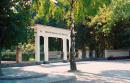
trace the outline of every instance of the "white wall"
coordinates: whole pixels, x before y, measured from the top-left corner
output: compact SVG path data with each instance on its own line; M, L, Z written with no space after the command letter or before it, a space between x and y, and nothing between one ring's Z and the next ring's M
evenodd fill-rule
M115 57L126 56L130 56L129 53L130 55L129 50L105 50L105 58L107 58L111 56ZM80 50L78 50L78 59L82 59L82 51ZM87 50L86 53L86 58L90 59L89 58L89 50ZM93 56L95 59L95 51L93 51Z
M105 58L107 58L111 56L116 57L125 56L129 56L129 50L105 50Z

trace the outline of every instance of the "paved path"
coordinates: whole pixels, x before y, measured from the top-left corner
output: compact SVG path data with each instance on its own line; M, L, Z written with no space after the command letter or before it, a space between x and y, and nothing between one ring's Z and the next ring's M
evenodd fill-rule
M79 72L72 73L77 76L77 82L73 82L76 83L130 83L130 60L125 61L121 60L117 61L89 61L81 62L77 62L77 67L79 71ZM8 68L4 68L3 70L5 75L16 75L19 71L40 73L41 75L41 73L56 74L60 75L65 74L73 74L69 72L68 73L69 67L69 63L49 63L51 64L46 64L34 66L18 67ZM37 79L33 79L33 82L36 83L38 80ZM23 82L20 83L25 83L25 81L24 79ZM42 83L42 80L40 80L41 82ZM41 79L43 78L38 78Z

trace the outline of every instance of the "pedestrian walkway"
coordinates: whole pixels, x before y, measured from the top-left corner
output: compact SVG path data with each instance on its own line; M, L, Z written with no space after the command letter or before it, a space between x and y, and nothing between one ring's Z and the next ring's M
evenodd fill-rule
M50 78L46 78L50 80L51 79L51 82L55 80L53 79L60 79L61 81L61 76L63 78L62 81L62 82L60 81L58 82L60 83L63 83L64 80L65 77L66 81L64 83L96 83L130 83L130 61L128 60L124 61L124 60L115 61L93 61L77 62L77 67L79 71L80 72L69 72L67 71L71 68L70 67L69 63L60 63L62 62L56 63L45 64L32 66L19 67L15 67L3 68L3 71L5 75L26 75L24 76L28 75L28 72L30 72L35 75L45 74L44 77L34 78L33 78L32 82L31 79L27 79L25 80L23 79L19 82L22 83L29 83L27 82L34 83L43 83L45 81L46 73ZM7 81L6 79L4 82L1 80L0 79L0 83L6 83ZM13 82L11 83L16 83L17 80L13 80ZM76 82L74 82L75 78L75 75L77 79ZM68 82L67 81L68 80L70 81ZM68 78L72 77L69 79ZM7 82L10 83L12 82ZM21 72L22 71L24 72Z

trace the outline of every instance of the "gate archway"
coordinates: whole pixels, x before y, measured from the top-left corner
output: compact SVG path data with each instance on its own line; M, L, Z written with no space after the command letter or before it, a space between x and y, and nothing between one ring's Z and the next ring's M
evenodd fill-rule
M63 61L67 61L67 39L69 42L69 51L70 53L70 49L71 45L70 46L71 42L70 35L71 34L70 30L58 28L50 26L45 26L37 24L33 27L35 31L35 61L38 62L40 61L40 36L44 37L44 62L47 63L49 61L48 50L49 52L48 47L49 49L48 44L48 37L61 38L63 41Z

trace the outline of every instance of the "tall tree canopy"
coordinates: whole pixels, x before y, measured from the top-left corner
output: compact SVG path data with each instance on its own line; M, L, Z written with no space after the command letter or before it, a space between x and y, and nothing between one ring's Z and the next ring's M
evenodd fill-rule
M19 0L2 0L1 7L2 5L1 9L2 7L1 11L1 15L4 15L0 17L4 19L0 19L1 21L1 34L2 36L0 38L2 43L0 43L1 44L5 47L9 47L11 45L18 45L20 43L25 43L23 42L27 41L29 32L30 32L30 24L31 18L30 9L31 3L29 1ZM5 7L5 4L9 4L7 5Z
M104 54L104 49L122 49L124 46L125 48L130 47L128 40L129 42L129 33L125 33L126 30L130 30L127 28L129 28L129 24L130 20L129 21L130 14L129 10L130 8L129 1L127 0L119 0L117 1L113 0L110 5L101 7L99 10L97 15L93 17L89 25L91 25L89 26L95 30L93 33L95 36L96 41L97 43L96 48L99 52L99 54L97 54L103 56ZM126 38L125 40L123 39Z
M27 41L30 33L31 32L30 25L31 18L30 9L31 4L29 0L1 0L0 5L0 57L1 55L1 50L4 48L6 48L17 45L20 43L23 43ZM1 63L1 56L0 58L0 65ZM0 69L0 74L1 72L1 67Z

